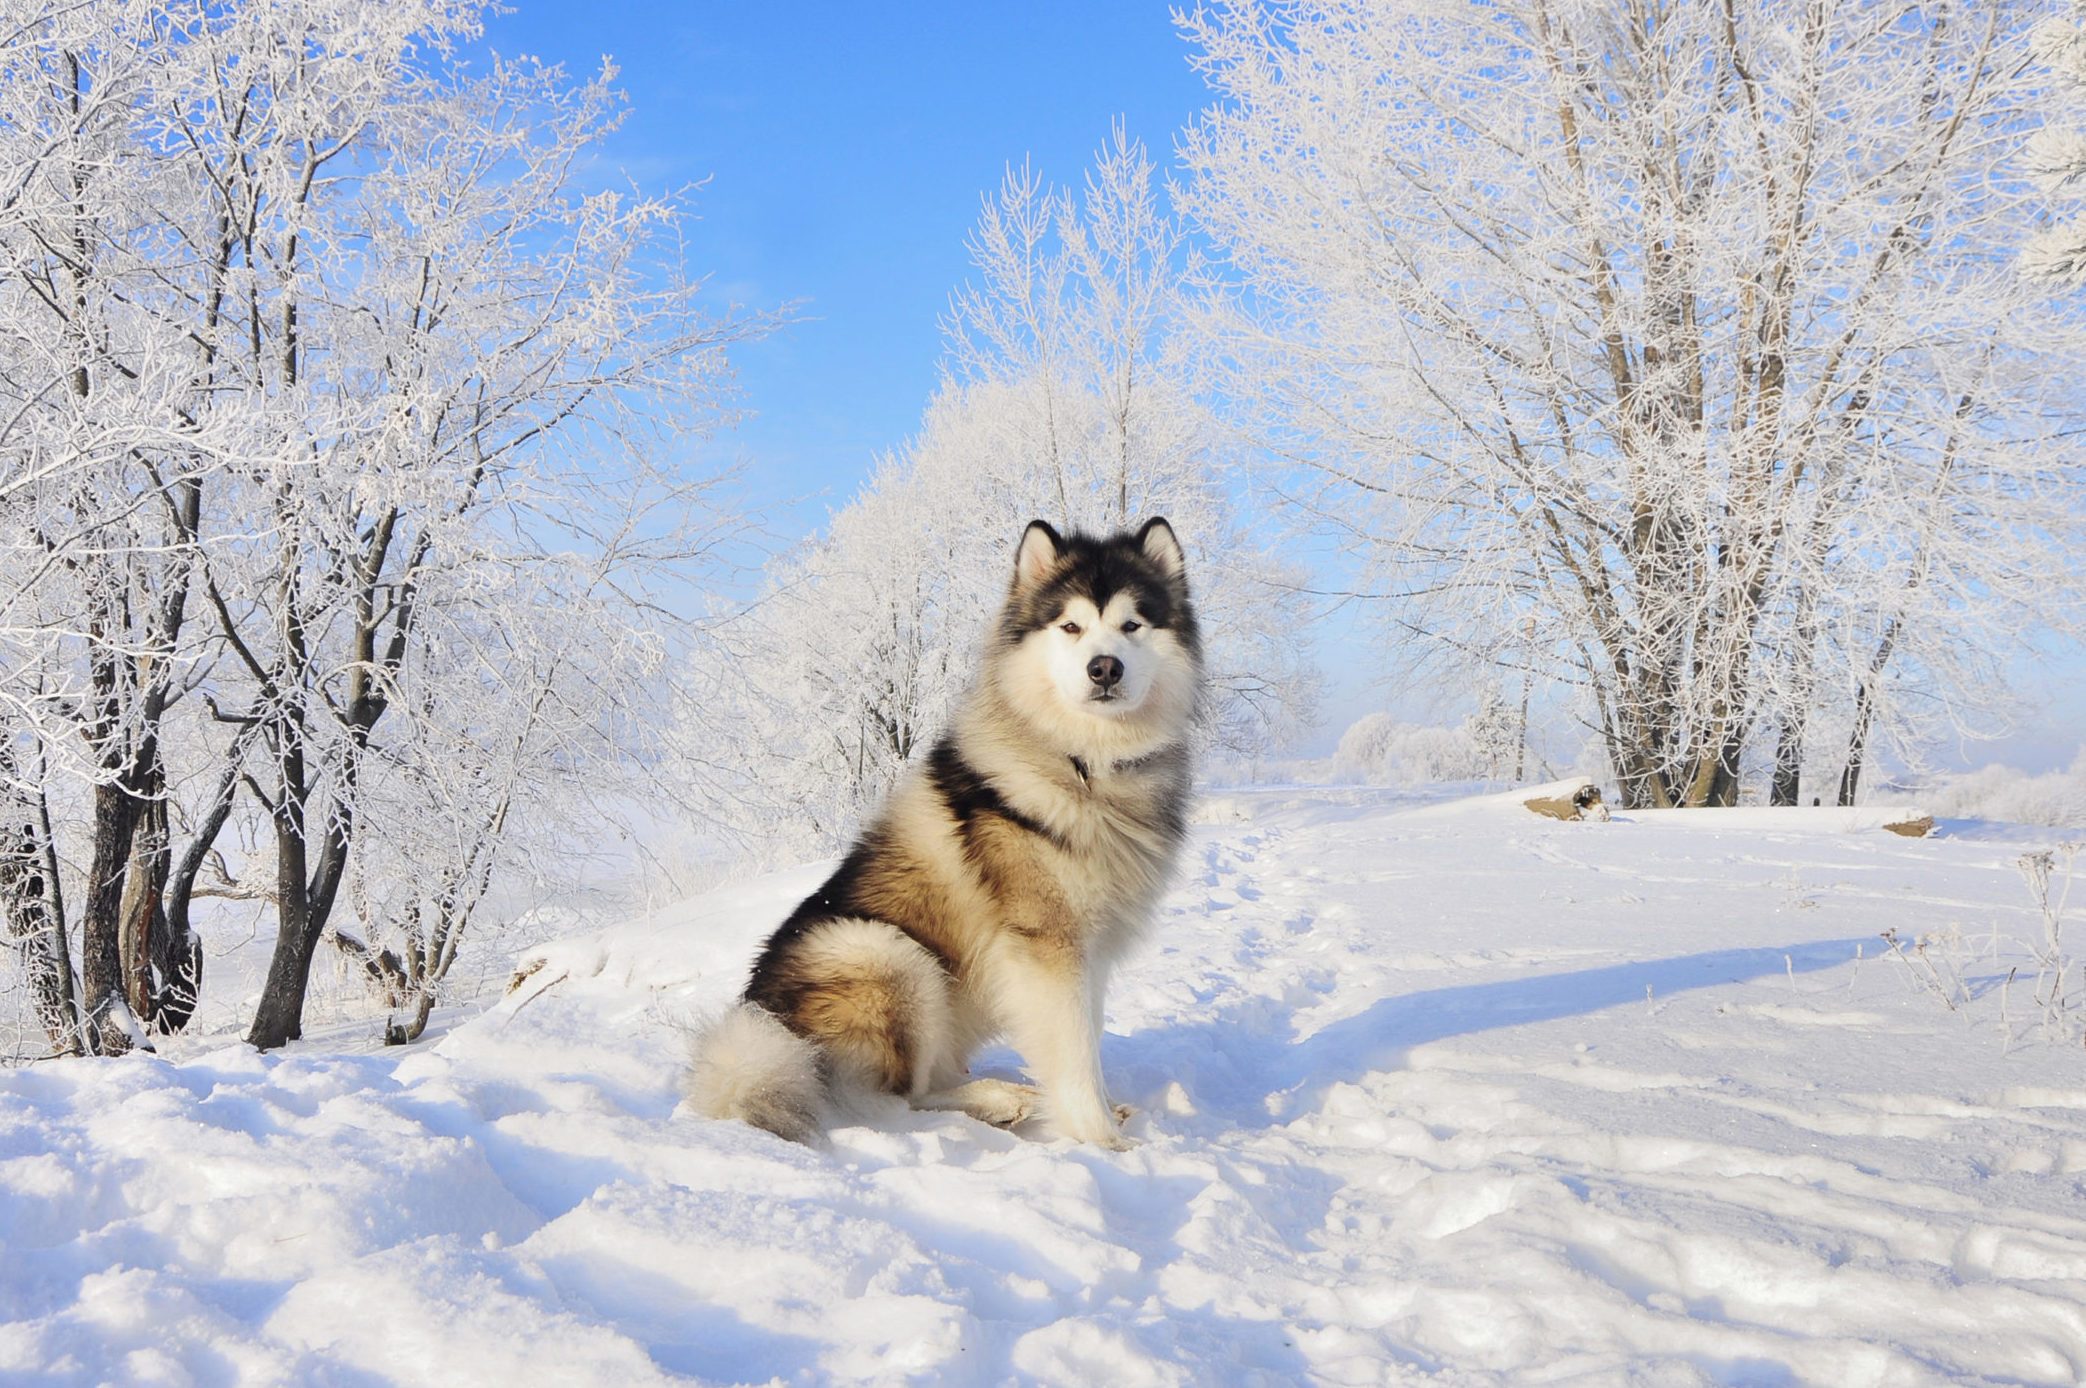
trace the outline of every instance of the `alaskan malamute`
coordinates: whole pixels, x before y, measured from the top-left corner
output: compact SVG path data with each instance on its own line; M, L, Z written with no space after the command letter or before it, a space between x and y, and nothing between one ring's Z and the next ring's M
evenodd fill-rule
M1190 780L1190 736L1200 694L1201 650L1178 537L1161 517L1139 528L1100 539L1031 522L1018 544L1011 588L985 652L984 669L944 737L909 769L831 877L778 928L755 963L743 1000L697 1038L686 1090L695 1112L742 1120L798 1141L815 1133L826 1083L857 1083L1006 1126L1040 1113L1061 1137L1127 1147L1098 1063L1103 993L1111 966L1151 914L1181 845ZM1023 1056L1036 1085L968 1076L967 1061L979 1044L1001 1035Z

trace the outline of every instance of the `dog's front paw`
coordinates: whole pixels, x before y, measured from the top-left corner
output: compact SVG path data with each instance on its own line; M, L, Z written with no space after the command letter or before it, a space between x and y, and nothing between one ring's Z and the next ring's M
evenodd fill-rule
M1053 1116L1050 1125L1055 1136L1072 1141L1094 1145L1117 1151L1127 1150L1137 1144L1120 1131L1116 1113L1109 1107L1102 1107L1077 1120L1061 1115Z
M1121 1131L1119 1124L1129 1111L1126 1106L1112 1106L1095 1117L1095 1121L1073 1127L1059 1127L1060 1134L1073 1140L1086 1143L1113 1151L1126 1151L1138 1146L1137 1141Z

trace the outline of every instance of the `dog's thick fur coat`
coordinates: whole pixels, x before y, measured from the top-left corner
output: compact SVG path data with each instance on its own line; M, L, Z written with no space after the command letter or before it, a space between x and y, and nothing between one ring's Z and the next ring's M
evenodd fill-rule
M698 1036L686 1094L697 1113L741 1120L799 1141L815 1134L826 1082L863 1083L926 1108L956 1109L999 1125L1041 1114L1062 1137L1126 1146L1098 1064L1103 994L1110 967L1152 912L1184 837L1192 727L1200 695L1201 647L1177 537L1162 518L1131 534L1062 536L1041 521L1030 524L1017 550L1014 580L987 648L982 675L944 737L909 769L831 877L766 942L740 1004ZM967 1062L979 1044L1003 1035L1023 1057L1037 1085L968 1077Z

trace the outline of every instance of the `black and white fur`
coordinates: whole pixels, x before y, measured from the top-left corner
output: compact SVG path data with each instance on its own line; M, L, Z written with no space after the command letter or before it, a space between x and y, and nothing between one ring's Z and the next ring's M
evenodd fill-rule
M1060 1136L1116 1147L1127 1145L1099 1067L1102 1006L1109 970L1150 917L1178 856L1190 786L1190 740L1201 688L1201 648L1180 545L1168 522L1156 517L1132 533L1063 536L1039 520L1021 536L1008 596L986 649L982 673L941 740L909 769L834 873L766 942L740 1003L698 1037L685 1091L694 1110L708 1117L738 1119L800 1141L815 1134L828 1083L868 1084L925 1108L956 1109L997 1125L1042 1115ZM968 1058L993 1037L1005 1037L1023 1058L1036 1084L968 1077Z

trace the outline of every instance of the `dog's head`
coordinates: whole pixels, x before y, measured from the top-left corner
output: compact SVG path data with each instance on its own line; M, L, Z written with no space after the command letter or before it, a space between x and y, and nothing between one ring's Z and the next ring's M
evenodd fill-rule
M1192 719L1199 684L1201 644L1187 588L1184 551L1167 520L1154 517L1138 529L1099 538L1078 533L1063 536L1043 521L1030 522L1017 547L1012 585L1001 623L1003 689L1026 714L1076 741L1105 745L1171 739Z

